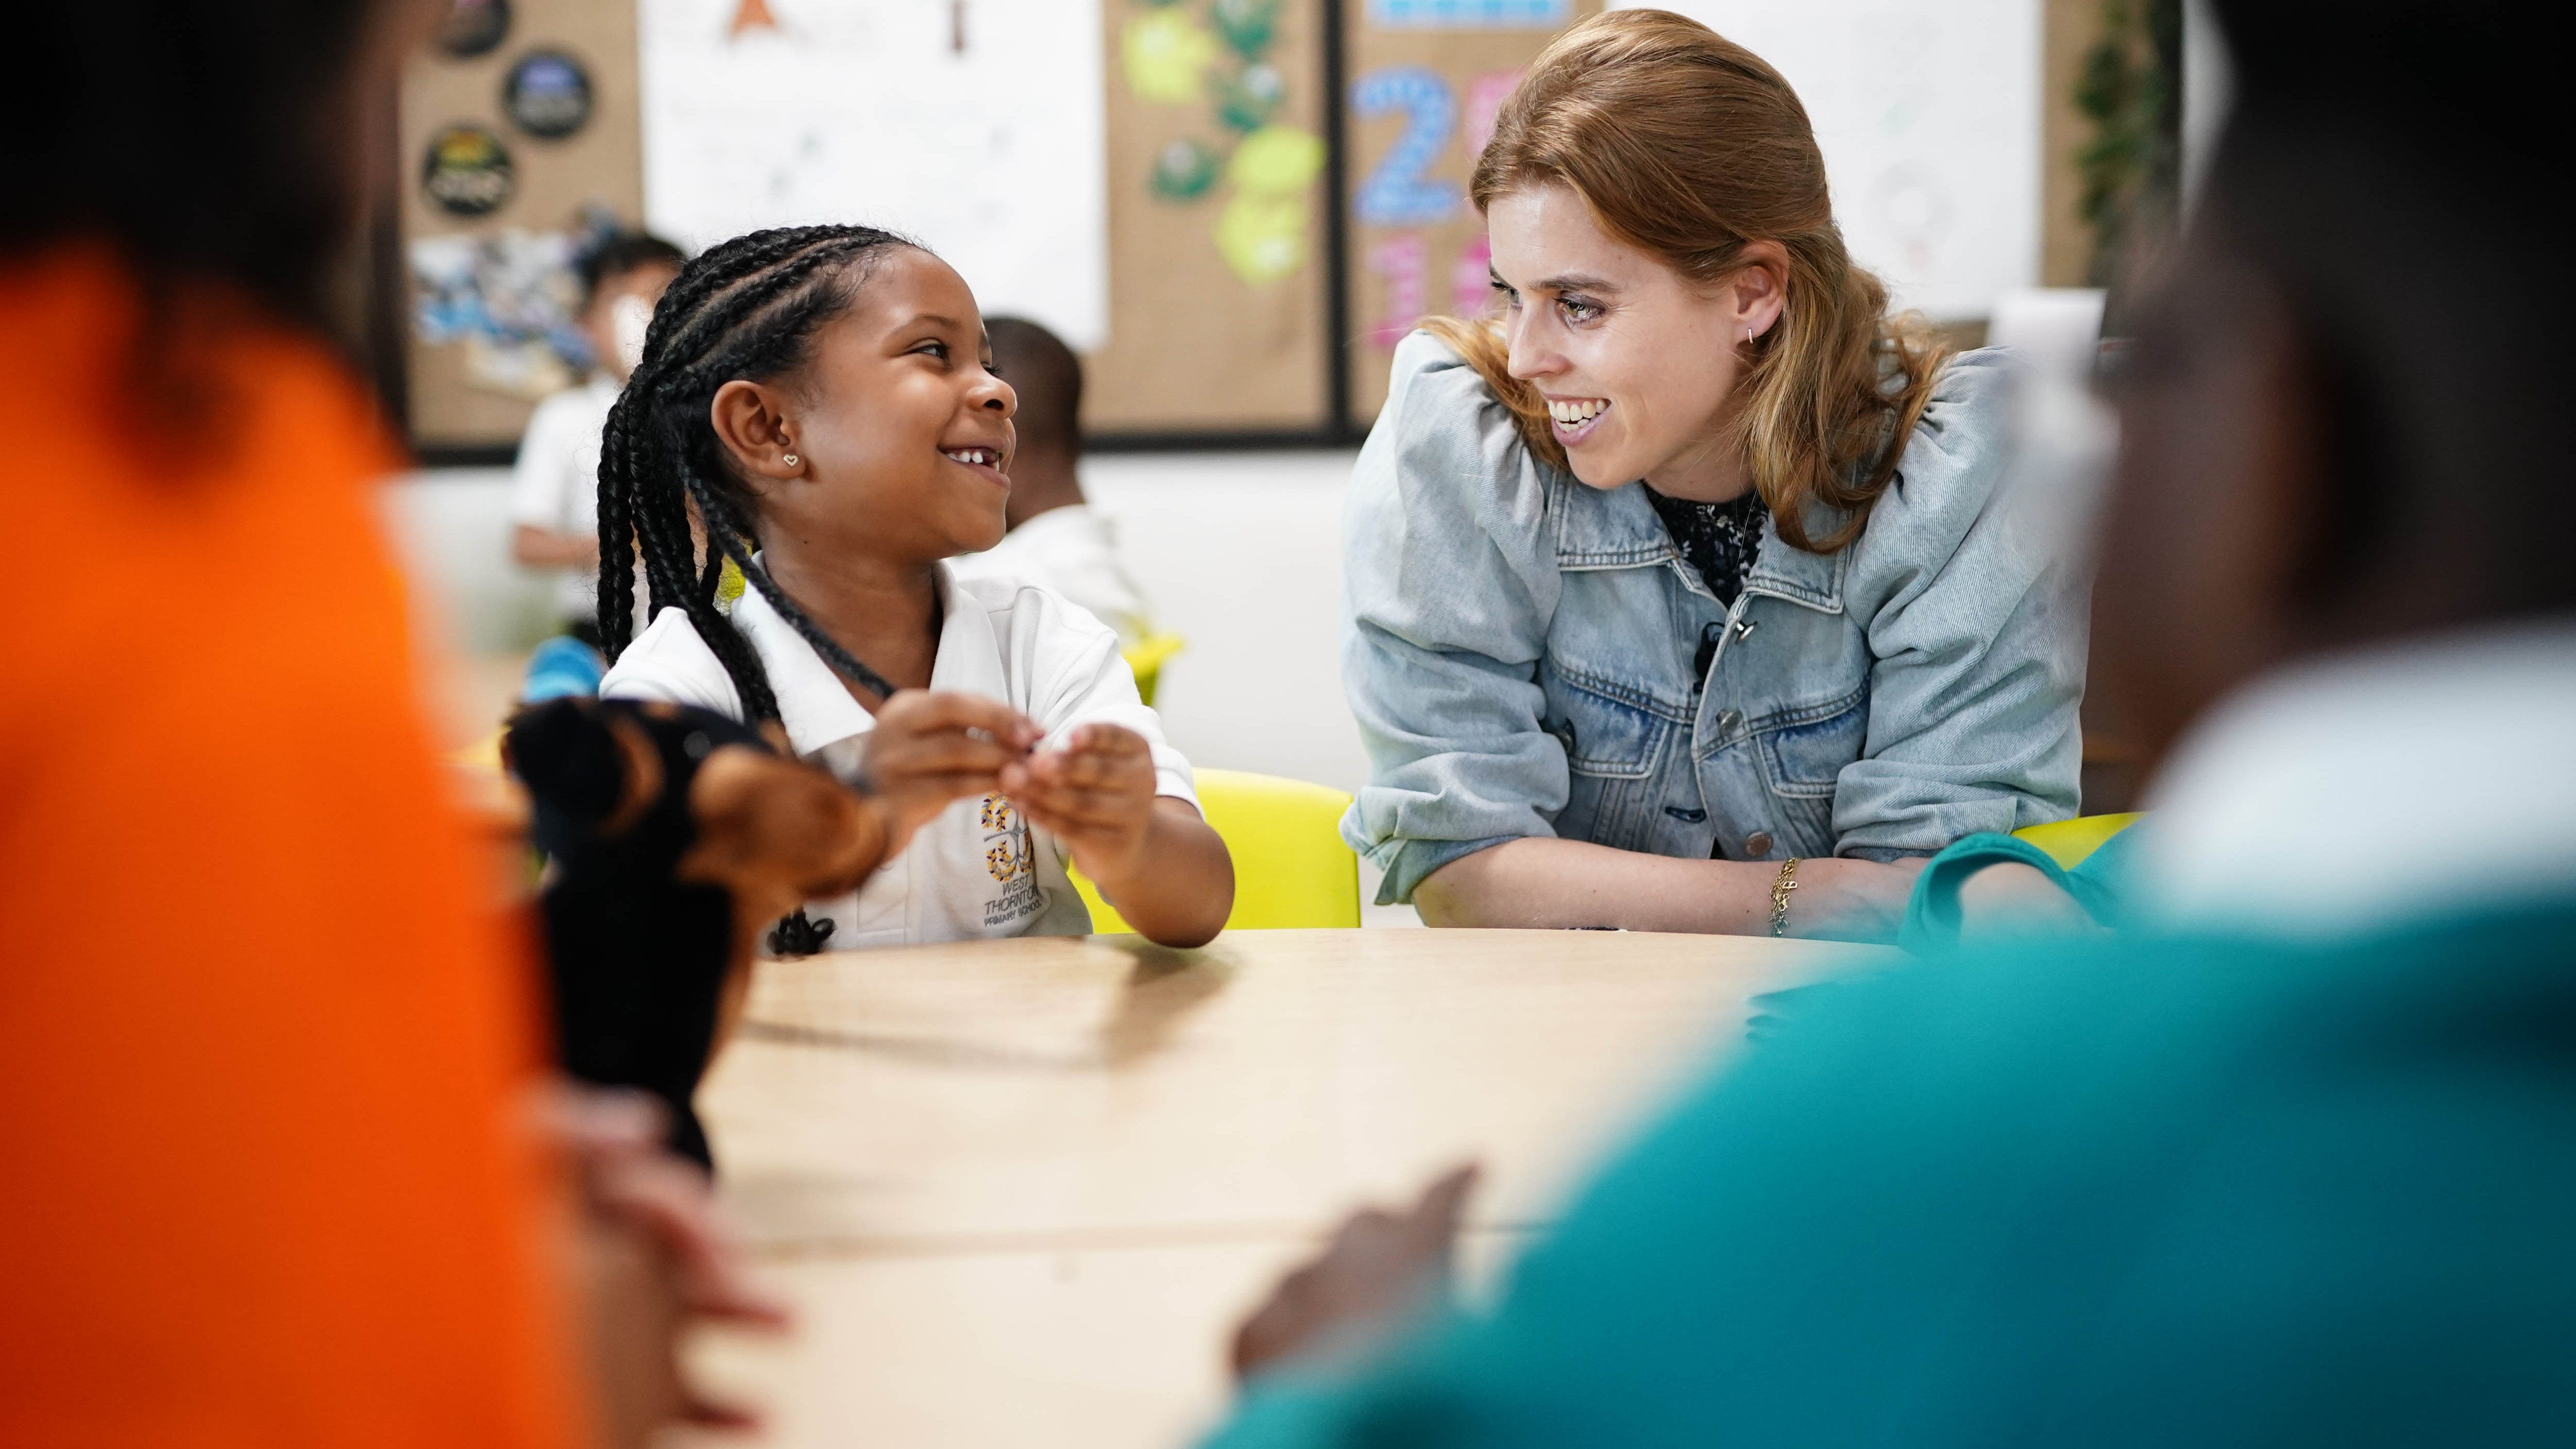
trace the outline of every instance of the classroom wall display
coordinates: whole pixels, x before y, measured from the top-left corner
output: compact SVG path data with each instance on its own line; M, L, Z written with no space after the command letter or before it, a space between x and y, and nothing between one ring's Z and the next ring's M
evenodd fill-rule
M631 0L457 0L445 27L405 69L396 134L418 184L406 186L400 207L410 323L404 392L413 443L430 452L488 453L515 445L536 400L579 381L592 361L573 318L580 301L575 263L604 234L640 223L642 213L634 18Z
M654 228L695 249L758 227L841 222L875 224L920 239L959 269L987 313L1031 316L1082 349L1099 348L1110 332L1100 9L1105 0L637 0L642 52L645 211Z
M481 125L462 124L444 127L429 139L423 160L421 183L424 196L441 210L456 217L486 216L506 204L515 190L515 172L509 152L496 135Z
M1495 115L1528 64L1565 27L1600 10L1600 0L1368 0L1349 39L1347 110L1350 192L1351 426L1366 428L1383 404L1394 348L1424 315L1482 316L1491 302L1484 223L1466 197L1466 179L1492 130Z
M2037 285L2040 260L2043 0L1945 0L1938 5L1872 0L1655 0L1661 7L1690 15L1769 61L1790 81L1807 109L1826 159L1835 211L1853 255L1888 281L1899 305L1918 308L1936 319L1982 318L2005 290Z
M513 17L510 0L450 0L436 27L432 42L449 57L462 59L484 55L500 45L509 33Z
M504 83L501 106L521 131L542 139L559 140L578 132L590 119L593 93L587 71L578 58L559 50L538 50L524 55L512 64Z
M1100 46L1111 60L1106 97L1106 206L1109 228L1109 334L1087 359L1086 428L1106 434L1320 433L1330 422L1326 112L1322 0L1102 0Z

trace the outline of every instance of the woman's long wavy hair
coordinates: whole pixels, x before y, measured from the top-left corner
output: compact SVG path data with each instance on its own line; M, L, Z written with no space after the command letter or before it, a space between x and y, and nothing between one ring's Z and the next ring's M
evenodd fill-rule
M1849 258L1831 210L1823 161L1801 101L1772 66L1693 20L1658 10L1624 10L1584 20L1551 44L1507 100L1470 180L1470 193L1480 212L1514 189L1559 183L1577 192L1609 233L1663 260L1696 284L1714 285L1739 272L1748 243L1779 243L1789 258L1782 316L1759 340L1745 345L1733 417L1753 481L1785 543L1811 552L1834 553L1859 535L1872 504L1893 479L1905 442L1931 393L1945 354L1916 318L1889 318L1884 284ZM1506 341L1493 323L1433 317L1423 324L1470 362L1514 416L1533 451L1559 469L1567 465L1537 389L1508 375ZM1819 539L1806 526L1811 501L1837 511L1843 521Z

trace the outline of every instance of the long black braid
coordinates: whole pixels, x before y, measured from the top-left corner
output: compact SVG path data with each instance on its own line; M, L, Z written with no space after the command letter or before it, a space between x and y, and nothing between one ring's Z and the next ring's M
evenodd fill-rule
M819 226L759 231L719 244L682 268L655 309L642 356L605 425L599 475L600 568L598 622L604 654L612 664L636 637L632 592L639 551L651 611L679 608L728 672L751 724L779 719L777 697L756 652L718 608L715 597L724 560L844 679L883 698L896 688L836 641L781 589L752 554L758 535L753 497L716 436L709 415L714 394L731 379L767 380L792 374L807 362L814 334L848 307L872 260L895 247L917 245L889 232L858 226ZM771 947L782 955L817 950L831 923L813 924L800 909L771 934ZM694 511L708 544L701 556L689 525Z

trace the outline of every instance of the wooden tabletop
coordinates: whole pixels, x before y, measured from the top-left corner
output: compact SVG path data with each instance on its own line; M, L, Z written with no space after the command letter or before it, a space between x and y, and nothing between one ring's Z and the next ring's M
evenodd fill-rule
M1497 1262L1547 1220L1630 1124L1735 1042L1751 996L1886 959L1867 949L1754 939L1618 933L1385 930L1231 932L1200 952L1170 952L1129 937L1057 938L834 954L761 967L743 1029L701 1091L727 1200L772 1282L798 1309L798 1333L776 1344L714 1339L700 1356L705 1376L769 1407L774 1445L1165 1446L1186 1442L1224 1403L1223 1342L1237 1316L1354 1205L1403 1199L1434 1173L1471 1158L1485 1167L1466 1245L1471 1264Z

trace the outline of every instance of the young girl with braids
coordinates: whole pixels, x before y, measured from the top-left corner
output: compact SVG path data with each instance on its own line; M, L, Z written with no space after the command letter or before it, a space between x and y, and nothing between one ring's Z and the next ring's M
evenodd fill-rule
M655 313L642 358L606 425L600 473L602 696L687 703L781 730L793 749L867 792L887 837L884 866L856 893L791 915L769 939L779 953L1090 929L1065 867L1077 864L1143 935L1168 945L1200 945L1220 929L1232 903L1232 862L1197 810L1189 769L1140 699L1109 628L1035 584L955 577L944 560L991 546L1003 536L1016 396L994 372L974 296L953 270L921 247L869 227L764 230L715 246L680 272ZM728 616L716 603L716 582L729 556L748 584ZM630 591L639 555L654 619L637 635Z

